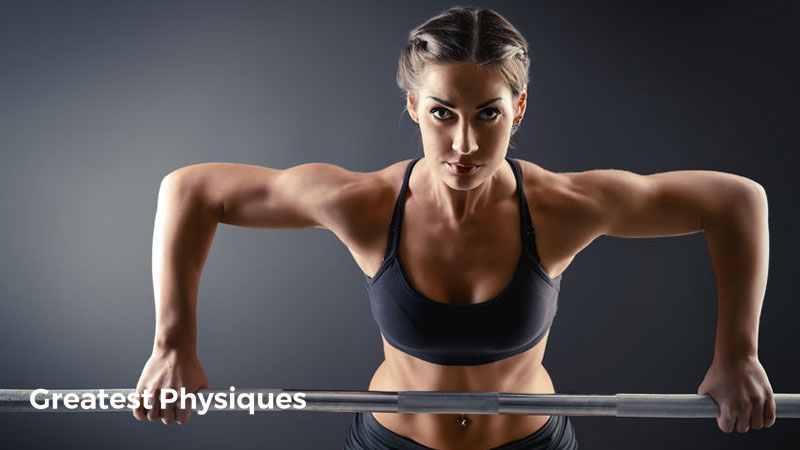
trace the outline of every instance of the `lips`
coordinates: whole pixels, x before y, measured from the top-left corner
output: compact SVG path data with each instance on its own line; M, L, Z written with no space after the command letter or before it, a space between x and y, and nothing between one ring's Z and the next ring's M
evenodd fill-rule
M464 175L473 173L481 165L471 164L467 164L456 162L447 162L448 165L455 173Z

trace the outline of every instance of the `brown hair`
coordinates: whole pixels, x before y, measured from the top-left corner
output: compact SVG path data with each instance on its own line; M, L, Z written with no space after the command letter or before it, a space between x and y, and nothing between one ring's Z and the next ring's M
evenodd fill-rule
M514 26L498 13L492 10L470 6L451 8L430 19L410 32L409 39L400 56L396 80L404 95L408 93L417 94L420 76L426 64L472 62L487 68L499 71L506 79L515 99L519 97L529 80L530 60L528 56L528 43ZM517 126L513 126L512 133L516 132Z

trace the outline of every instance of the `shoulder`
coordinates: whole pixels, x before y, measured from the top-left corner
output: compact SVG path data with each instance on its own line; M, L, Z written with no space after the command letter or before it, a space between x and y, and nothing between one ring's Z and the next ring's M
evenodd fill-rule
M601 192L609 189L606 185L614 182L596 171L582 172L553 172L528 161L518 160L522 172L523 186L534 226L540 238L538 242L542 259L548 259L548 255L555 261L567 261L590 243L598 236L598 226L603 215L603 209L607 202Z
M326 177L330 177L333 181L319 180L327 187L324 194L325 198L319 201L322 217L320 221L323 227L335 233L344 244L354 250L379 245L388 229L395 203L401 187L405 169L410 161L400 161L378 170L367 172L349 171L336 166L330 167L323 171Z
M315 177L314 182L326 184L326 203L341 214L347 215L353 213L364 215L375 209L379 209L388 202L393 204L394 199L399 192L407 161L401 161L381 169L368 172L349 171L337 166L324 164L330 166L319 172L321 178Z
M590 201L587 190L581 187L580 177L578 173L572 173L554 172L528 161L517 159L519 163L526 197L531 208L541 212L566 212L572 210L581 210L587 207L586 203Z
M539 210L590 216L598 214L601 210L634 193L639 193L648 188L649 184L647 177L629 171L612 169L597 169L580 172L553 172L527 161L519 160L522 171L525 190L531 204Z
M763 205L765 196L757 183L735 175L710 171L676 171L643 175L624 170L606 169L567 173L553 173L532 165L527 166L529 177L525 187L534 220L561 236L575 234L574 243L587 243L601 235L621 237L654 237L673 236L701 231L703 216L715 216L721 211L728 211L731 204Z

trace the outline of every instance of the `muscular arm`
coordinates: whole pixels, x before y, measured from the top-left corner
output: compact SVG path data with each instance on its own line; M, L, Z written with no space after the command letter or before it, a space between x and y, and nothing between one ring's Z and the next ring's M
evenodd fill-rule
M751 354L757 354L758 317L766 286L768 259L767 200L764 189L753 181L731 174L707 171L677 171L644 176L622 171L593 171L570 175L574 188L593 200L588 217L595 217L594 233L622 237L651 237L679 235L701 231L705 232L718 283L719 315L716 352Z
M374 178L362 174L350 172L329 164L307 164L284 170L237 164L209 163L185 167L172 172L163 179L159 192L152 247L152 264L156 314L156 329L152 354L145 366L137 384L137 391L147 390L157 396L158 389L186 387L191 393L210 384L196 356L196 315L198 290L201 274L211 247L216 228L219 222L240 226L276 229L293 229L313 227L327 228L342 235L362 236L354 226L359 208L369 204L372 197L363 193L375 191ZM167 424L177 419L181 424L189 419L189 410L139 407L133 414L140 420L147 416L151 421L160 418Z
M196 342L196 299L201 273L209 252L222 211L219 206L208 202L202 193L189 183L177 171L162 179L159 191L152 246L152 273L156 312L156 329L154 343L155 349L177 349L194 353Z
M757 357L759 315L766 288L769 252L766 193L760 185L748 179L730 174L707 171L677 171L644 176L622 171L592 171L565 175L567 188L580 211L588 241L599 235L626 237L648 237L669 236L704 231L717 280L718 290L718 314L714 361L698 391L711 394L719 404L722 412L718 421L721 429L727 432L735 428L742 433L750 426L756 429L774 422L774 404L771 387Z
M171 173L163 179L160 187L153 239L152 266L157 318L155 341L156 346L194 351L196 338L195 322L197 293L202 270L206 261L218 223L269 229L294 229L332 225L332 218L341 186L346 186L349 173L335 166L324 164L307 164L283 170L247 165L223 163L208 163L184 167Z

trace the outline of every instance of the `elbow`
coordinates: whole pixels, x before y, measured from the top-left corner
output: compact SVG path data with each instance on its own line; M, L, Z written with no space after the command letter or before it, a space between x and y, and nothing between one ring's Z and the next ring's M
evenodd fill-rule
M762 185L750 179L736 175L728 177L725 183L720 185L721 189L717 191L717 195L710 197L710 201L700 217L700 228L707 232L711 229L724 224L737 223L752 223L760 218L767 218L767 197L766 192Z
M757 199L765 204L767 203L767 196L766 191L762 185L752 180L748 180L748 188Z
M192 166L187 166L172 171L162 178L159 188L159 198L165 197L170 198L182 198L193 197L197 190L198 177L193 172Z
M766 222L768 211L767 195L765 190L761 184L749 179L743 178L734 196L730 199L727 211L726 218L730 220L740 220L747 223L753 223Z
M762 185L755 181L745 178L742 182L742 187L738 197L737 203L749 209L762 210L766 213L767 205L767 196L766 191Z
M199 187L203 180L206 176L208 171L208 164L200 163L181 167L170 172L161 179L160 189L179 189L186 190Z
M173 203L178 201L185 205L192 206L192 210L201 210L221 221L223 213L222 203L216 201L208 188L209 169L203 164L195 164L174 170L163 177L160 183L158 198L159 203L166 202Z

